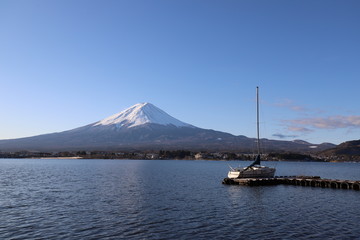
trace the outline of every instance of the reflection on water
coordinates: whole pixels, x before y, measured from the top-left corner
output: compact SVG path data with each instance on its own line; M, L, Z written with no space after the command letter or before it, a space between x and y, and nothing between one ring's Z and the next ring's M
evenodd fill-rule
M227 162L213 161L182 161L168 160L148 161L126 160L78 160L0 159L0 223L0 239L171 239L205 239L209 238L222 239L226 238L245 239L356 239L360 234L357 224L360 220L360 211L357 205L360 192L356 191L290 186L286 185L255 187L221 185L221 181L227 175L228 167ZM277 170L277 175L318 175L322 177L331 178L360 180L360 163L326 163L270 162ZM232 166L240 163L232 162ZM240 162L244 166L247 162Z

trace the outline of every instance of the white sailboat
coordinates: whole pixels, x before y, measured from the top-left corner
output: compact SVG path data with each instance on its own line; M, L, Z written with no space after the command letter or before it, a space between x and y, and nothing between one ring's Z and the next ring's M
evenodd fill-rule
M260 149L259 123L259 87L256 87L256 91L257 113L257 155L255 158L254 162L248 166L244 168L238 167L239 168L234 168L230 167L230 171L228 173L228 178L232 179L239 178L267 178L274 177L274 175L276 170L277 169L264 166L261 166Z

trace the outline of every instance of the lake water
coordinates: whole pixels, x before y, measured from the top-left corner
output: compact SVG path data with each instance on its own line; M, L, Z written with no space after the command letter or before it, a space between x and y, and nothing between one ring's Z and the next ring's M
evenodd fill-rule
M228 164L235 166L249 164L247 162L152 160L53 160L31 159L0 159L0 239L360 239L360 210L359 206L360 192L351 190L306 187L286 185L253 187L243 186L230 186L221 184L222 179L227 176ZM325 178L360 180L360 163L331 163L265 162L265 165L277 167L277 175L318 175Z

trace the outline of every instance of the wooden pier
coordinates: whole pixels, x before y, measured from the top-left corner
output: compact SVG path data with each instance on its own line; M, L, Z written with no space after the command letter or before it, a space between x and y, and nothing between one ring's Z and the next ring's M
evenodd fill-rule
M331 179L323 179L318 176L276 176L272 178L243 178L235 179L225 178L222 182L223 184L232 185L241 185L254 186L277 185L281 184L288 185L304 186L313 187L317 187L339 189L343 189L360 190L360 181L345 180Z

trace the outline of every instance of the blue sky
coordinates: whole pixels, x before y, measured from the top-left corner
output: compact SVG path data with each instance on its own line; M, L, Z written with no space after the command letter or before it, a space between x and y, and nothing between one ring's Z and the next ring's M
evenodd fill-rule
M0 5L0 110L0 139L16 138L72 129L100 120L140 102L150 102L180 120L199 127L223 131L255 138L255 87L260 85L261 111L261 137L288 140L301 139L314 143L330 142L337 143L360 138L360 78L360 1L343 1L319 0L315 1L261 0L248 1L242 0L231 1L193 0L170 1L146 0L111 1L71 0L1 0Z

